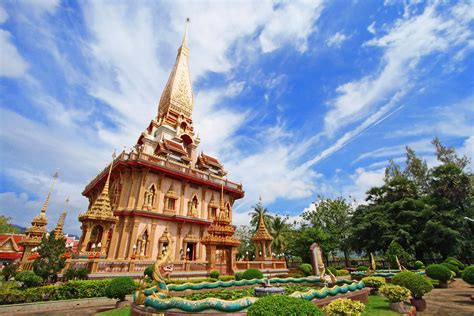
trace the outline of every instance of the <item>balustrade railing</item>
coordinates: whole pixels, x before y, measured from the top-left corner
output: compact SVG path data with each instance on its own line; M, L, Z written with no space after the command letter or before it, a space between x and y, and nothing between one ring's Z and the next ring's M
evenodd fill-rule
M213 175L213 174L204 172L196 169L192 169L188 166L175 162L173 162L157 156L153 156L142 152L140 153L131 152L131 153L122 152L114 161L114 163L121 161L144 161L171 170L193 177L197 179L206 181L214 183L219 185L223 185L228 188L236 190L242 190L242 185L238 183ZM108 172L108 167L106 167L86 186L85 191L89 189L100 179L102 174Z

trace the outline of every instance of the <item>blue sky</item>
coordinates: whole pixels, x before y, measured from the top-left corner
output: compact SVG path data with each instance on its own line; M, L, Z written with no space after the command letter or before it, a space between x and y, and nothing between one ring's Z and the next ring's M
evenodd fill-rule
M130 147L156 114L157 105L181 41L186 17L191 19L189 34L190 66L195 96L194 124L201 137L201 149L220 158L228 171L229 178L243 183L247 196L234 205L234 223L248 223L248 211L260 195L271 212L296 216L320 195L327 197L350 195L362 202L365 190L382 182L384 167L389 158L402 163L405 145L412 147L432 165L436 163L430 141L436 136L463 154L474 157L474 97L473 93L474 7L472 1L435 2L405 1L293 1L289 2L253 1L210 2L100 1L62 2L57 0L31 1L1 1L0 8L0 213L12 217L15 223L26 226L42 205L54 170L60 167L60 176L47 214L50 229L54 226L68 195L70 199L65 231L79 234L78 214L86 209L87 201L81 194L83 188L109 161L114 148Z

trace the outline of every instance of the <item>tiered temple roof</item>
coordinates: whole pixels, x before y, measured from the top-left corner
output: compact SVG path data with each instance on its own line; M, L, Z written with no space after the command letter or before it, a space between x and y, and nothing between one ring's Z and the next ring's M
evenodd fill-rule
M89 220L99 220L103 221L114 222L118 221L118 219L113 213L110 201L109 192L109 187L110 177L113 166L113 160L110 166L108 176L101 193L97 198L92 205L86 212L79 215L79 221L84 222L82 221Z
M263 216L263 211L260 211L260 215L258 228L257 228L256 232L252 238L253 241L272 241L273 239L273 237L269 234L265 225L264 219Z
M231 220L229 216L229 210L227 210L224 204L223 192L223 188L221 188L220 208L219 215L215 217L213 223L209 226L207 231L208 235L204 236L202 240L202 244L209 245L213 244L223 246L236 246L240 245L240 241L233 236L235 232L236 228L234 225L231 225Z

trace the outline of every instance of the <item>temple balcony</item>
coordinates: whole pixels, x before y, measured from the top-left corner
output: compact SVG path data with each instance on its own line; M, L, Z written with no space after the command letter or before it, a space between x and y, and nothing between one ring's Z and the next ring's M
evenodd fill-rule
M165 159L154 155L150 155L142 152L138 153L134 152L129 153L123 152L114 160L114 166L113 170L121 166L131 166L135 165L148 167L164 173L172 177L178 178L182 178L194 183L207 185L219 189L223 186L225 191L230 192L236 195L240 198L244 196L241 183L234 182L222 177L220 177L211 173L192 168L183 164ZM108 165L86 186L82 194L86 196L90 190L96 186L99 182L104 181L107 176L108 169Z

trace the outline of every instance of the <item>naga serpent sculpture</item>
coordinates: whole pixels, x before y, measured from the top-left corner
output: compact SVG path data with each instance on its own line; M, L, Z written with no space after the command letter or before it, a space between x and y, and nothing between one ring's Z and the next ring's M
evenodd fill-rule
M166 249L161 259L156 261L154 265L152 276L154 281L157 282L157 287L156 287L158 291L153 293L153 296L160 298L165 298L169 296L169 292L168 288L166 284L166 280L169 280L171 274L173 270L173 265L171 262L173 241L170 237L168 231L168 238L170 241L170 243Z

